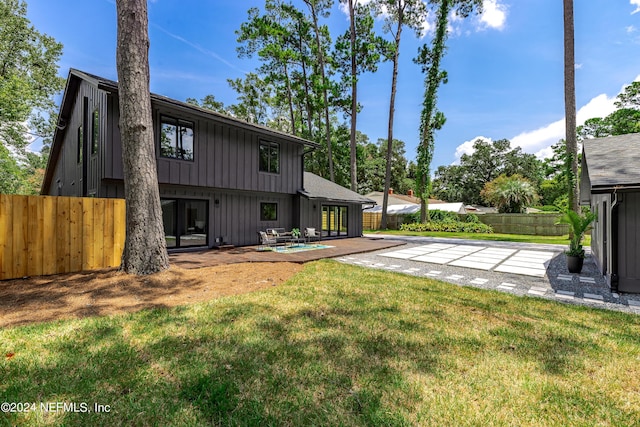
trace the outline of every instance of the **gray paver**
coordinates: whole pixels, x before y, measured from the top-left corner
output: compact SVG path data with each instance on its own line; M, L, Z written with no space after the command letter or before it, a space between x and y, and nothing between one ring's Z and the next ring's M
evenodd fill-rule
M583 298L585 300L589 302L602 303L604 303L604 297L601 295L588 293L584 293Z
M494 269L494 271L526 275L531 276L542 277L546 274L546 270L537 269L512 266L502 264Z

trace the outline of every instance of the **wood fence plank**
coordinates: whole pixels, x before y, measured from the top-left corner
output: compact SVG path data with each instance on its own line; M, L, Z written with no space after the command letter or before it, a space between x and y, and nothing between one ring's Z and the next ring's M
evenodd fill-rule
M57 228L56 220L57 216L57 204L55 196L46 196L42 198L42 205L43 209L42 216L43 242L43 274L48 275L57 273L57 242L56 244Z
M27 274L30 276L41 276L43 271L43 265L44 239L42 225L42 212L43 208L42 199L36 196L27 196L28 208L28 234L27 238L28 256L28 261Z
M126 231L126 214L125 201L121 199L78 198L74 197L0 195L0 280L31 276L58 274L120 265Z
M114 247L114 199L107 199L103 201L105 206L105 212L103 234L103 267L111 267L115 266L114 253L113 249Z
M70 201L70 213L69 217L70 231L69 237L70 267L70 271L81 271L83 262L82 253L83 248L82 244L83 240L83 202L81 198L72 198Z
M88 198L82 199L83 207L83 237L82 252L83 256L82 261L82 270L91 270L96 268L93 247L93 235L94 217L93 200Z
M13 239L12 226L12 220L13 216L12 207L12 196L0 194L0 280L8 279L13 277L12 244Z
M95 264L95 268L104 268L103 259L104 247L103 236L103 232L105 213L103 200L93 199L94 216L93 233L93 248Z
M70 213L70 197L57 197L56 201L57 206L56 213L56 248L57 252L56 263L56 273L65 273L70 271L69 237L70 231L69 217Z
M125 242L126 228L126 203L124 199L114 199L114 253L115 265L120 265Z
M16 277L22 277L27 276L28 254L27 240L28 238L28 202L26 196L14 196L12 207L13 213L13 247L12 254L14 267L13 268L13 275Z

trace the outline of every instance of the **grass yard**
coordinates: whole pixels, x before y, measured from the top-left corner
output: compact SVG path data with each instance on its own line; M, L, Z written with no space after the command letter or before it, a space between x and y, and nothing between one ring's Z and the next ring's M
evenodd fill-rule
M364 233L371 234L381 234L398 235L415 236L434 237L455 238L477 240L502 241L513 242L536 243L569 245L569 235L557 236L546 236L490 233L492 234L478 233L452 232L418 232L395 230L368 230ZM582 243L586 247L590 245L591 235L586 235Z
M117 316L61 321L0 330L0 394L5 402L69 402L110 405L110 413L35 412L0 415L0 425L226 425L283 426L317 425L546 426L640 426L640 316L611 312L447 284L423 278L350 266L331 261L307 263L302 271L284 284L251 293L168 309L157 309Z

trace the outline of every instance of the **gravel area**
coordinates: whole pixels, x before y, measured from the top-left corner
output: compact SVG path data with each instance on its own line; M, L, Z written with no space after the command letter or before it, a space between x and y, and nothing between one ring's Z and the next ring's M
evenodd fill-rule
M456 239L431 238L407 236L384 236L385 239L406 241L405 245L378 251L335 258L345 263L435 279L459 285L506 292L521 296L533 296L568 303L640 314L640 295L612 293L604 278L597 270L594 260L588 252L581 274L570 274L566 267L566 257L563 251L566 247L559 245L545 245L507 242L476 241ZM545 277L536 277L516 274L482 270L394 258L385 257L380 254L422 245L429 243L447 243L493 247L504 247L531 250L553 251L556 255L550 262Z

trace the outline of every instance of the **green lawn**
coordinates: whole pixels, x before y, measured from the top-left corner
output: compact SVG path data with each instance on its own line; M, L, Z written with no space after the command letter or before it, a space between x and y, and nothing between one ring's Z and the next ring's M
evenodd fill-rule
M640 316L581 307L446 284L428 279L349 266L332 261L313 262L286 284L267 290L174 309L158 309L124 316L67 321L0 330L0 397L7 402L69 402L110 405L110 413L54 413L0 414L0 425L226 425L283 426L319 425L546 426L640 426Z
M568 246L569 242L569 235L559 236L545 236L491 233L492 234L478 233L450 232L418 232L394 230L366 230L365 233L370 234L382 234L401 235L414 236L437 237L454 238L478 240L503 241L514 242L536 243L555 244L563 244ZM583 246L589 246L591 239L590 235L586 235L583 241Z

